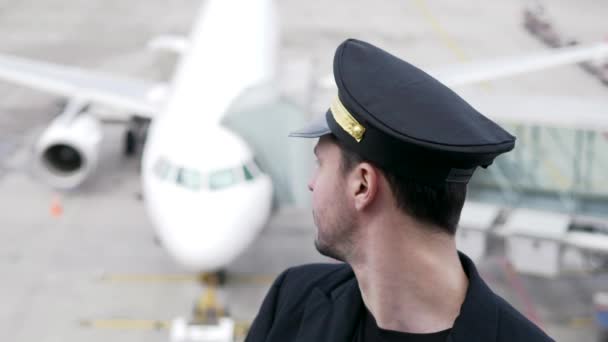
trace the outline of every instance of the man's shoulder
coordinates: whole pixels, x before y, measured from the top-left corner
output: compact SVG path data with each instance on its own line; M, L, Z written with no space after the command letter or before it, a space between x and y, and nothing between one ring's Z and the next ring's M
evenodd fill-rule
M316 263L297 266L289 268L280 275L275 283L279 288L279 302L290 305L298 305L310 295L315 290L319 290L323 293L329 296L332 291L347 281L354 279L354 274L351 268L348 264L340 263Z
M313 281L330 277L344 273L352 272L351 268L348 264L344 263L310 263L312 264L307 264L296 266L291 267L286 270L290 279L302 277L307 278L311 281Z
M531 321L514 308L504 299L495 293L484 281L479 274L474 264L466 255L459 253L462 265L469 278L469 292L462 307L465 307L468 319L464 321L469 324L465 328L471 329L482 326L491 334L485 337L487 339L492 335L496 334L496 341L500 342L523 341L537 342L554 341Z
M324 290L330 291L336 286L354 277L354 273L349 265L344 263L313 263L292 267L283 272L284 277L282 286L295 286L301 289L304 289L312 287L319 287Z
M533 342L542 341L554 341L536 325L514 308L505 300L501 296L496 295L500 316L500 322L498 335L500 336L499 341L529 341Z

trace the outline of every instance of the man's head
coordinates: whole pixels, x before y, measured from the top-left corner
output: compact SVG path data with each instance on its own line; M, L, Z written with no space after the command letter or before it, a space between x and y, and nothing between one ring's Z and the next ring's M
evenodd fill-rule
M425 184L412 179L404 178L389 170L385 170L345 147L332 134L320 138L314 150L317 162L317 166L308 186L312 192L313 218L318 229L315 246L323 254L341 260L347 260L353 252L360 229L365 229L361 224L361 218L367 218L371 215L384 215L398 213L420 223L418 227L425 227L428 233L440 233L454 235L466 195L466 184L461 183Z
M320 139L315 151L320 163L309 186L313 193L313 210L319 230L317 245L322 252L341 259L348 257L349 249L358 236L368 232L361 231L361 221L392 209L415 224L437 232L454 233L466 195L466 186L476 168L489 166L497 156L514 148L515 138L494 122L481 114L450 89L418 68L368 43L349 38L336 49L333 68L338 94L326 114L289 136Z

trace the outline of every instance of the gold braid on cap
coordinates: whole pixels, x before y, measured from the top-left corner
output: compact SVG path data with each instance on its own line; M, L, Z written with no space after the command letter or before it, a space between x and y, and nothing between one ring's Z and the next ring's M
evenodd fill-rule
M366 129L355 119L345 107L337 96L330 106L331 113L334 119L340 126L340 127L350 135L359 143L362 139Z

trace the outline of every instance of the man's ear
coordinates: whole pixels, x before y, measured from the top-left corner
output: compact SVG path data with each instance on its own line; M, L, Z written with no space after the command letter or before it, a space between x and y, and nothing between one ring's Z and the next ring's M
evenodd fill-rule
M363 162L354 167L348 178L348 182L349 192L354 201L355 208L360 211L368 207L374 200L377 195L380 179L379 171L369 163Z

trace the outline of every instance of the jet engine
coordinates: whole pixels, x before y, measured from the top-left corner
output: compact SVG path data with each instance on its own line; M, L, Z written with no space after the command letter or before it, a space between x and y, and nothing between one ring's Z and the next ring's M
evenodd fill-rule
M83 111L77 115L67 115L63 114L57 117L43 133L36 144L34 154L36 171L44 182L57 189L68 190L78 186L89 177L97 165L99 154L99 146L102 136L102 128L99 120Z

